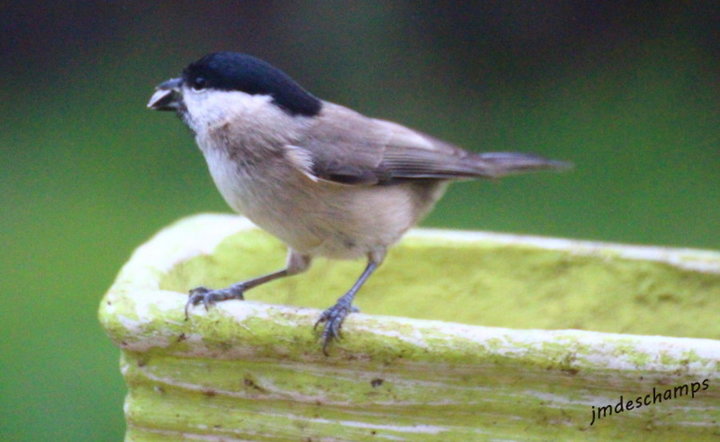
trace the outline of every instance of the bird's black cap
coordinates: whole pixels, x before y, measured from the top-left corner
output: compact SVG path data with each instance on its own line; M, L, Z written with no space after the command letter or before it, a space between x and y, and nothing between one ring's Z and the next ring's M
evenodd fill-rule
M246 54L231 52L218 52L209 54L187 66L183 72L183 82L192 87L198 89L209 88L228 91L240 91L255 95L270 95L276 105L292 115L313 116L319 114L323 102L305 90L285 73L262 60Z

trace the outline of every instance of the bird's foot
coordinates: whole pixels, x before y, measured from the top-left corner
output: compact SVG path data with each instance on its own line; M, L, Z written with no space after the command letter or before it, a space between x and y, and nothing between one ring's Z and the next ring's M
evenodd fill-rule
M189 298L185 306L185 319L189 319L189 311L190 307L202 303L207 311L209 307L220 301L232 299L244 300L244 287L237 284L224 289L210 289L200 286L189 291Z
M350 313L359 312L359 309L353 306L348 302L341 298L335 305L325 310L315 324L313 329L316 329L321 323L325 323L321 336L323 343L322 351L328 357L328 345L335 339L342 339L341 327L345 319Z

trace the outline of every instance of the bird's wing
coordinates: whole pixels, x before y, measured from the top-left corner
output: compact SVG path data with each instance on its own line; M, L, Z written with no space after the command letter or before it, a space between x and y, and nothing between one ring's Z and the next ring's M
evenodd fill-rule
M440 180L485 177L492 178L519 171L554 167L559 164L534 155L515 153L496 153L476 154L392 122L369 118L341 106L326 103L323 112L314 125L308 129L304 136L291 145L286 146L286 155L296 167L312 179L350 185L367 185L388 184L412 180Z

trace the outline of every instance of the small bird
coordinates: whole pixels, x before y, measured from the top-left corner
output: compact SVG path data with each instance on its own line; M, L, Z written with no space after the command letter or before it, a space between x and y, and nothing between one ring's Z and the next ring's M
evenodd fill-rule
M186 320L190 307L201 303L207 308L216 302L233 299L243 300L246 291L262 284L307 270L315 256L337 259L367 258L367 266L350 289L321 314L314 327L324 323L321 335L323 352L327 355L328 346L339 334L347 314L358 310L352 305L356 293L383 261L389 247L430 211L451 180L501 177L506 175L546 169L565 169L570 164L525 153L504 152L482 153L470 152L433 137L392 122L368 117L346 107L317 98L280 70L253 56L232 52L216 52L205 56L187 66L181 76L159 84L147 105L150 109L176 112L193 133L217 187L229 206L284 242L288 247L286 268L220 289L198 287L191 290L185 308Z

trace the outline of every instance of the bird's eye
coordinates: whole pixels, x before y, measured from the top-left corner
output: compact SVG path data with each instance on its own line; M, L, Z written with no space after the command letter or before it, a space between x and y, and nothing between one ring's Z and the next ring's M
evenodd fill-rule
M203 77L198 76L193 79L191 83L192 88L197 91L205 89L206 85L207 82L205 78Z

